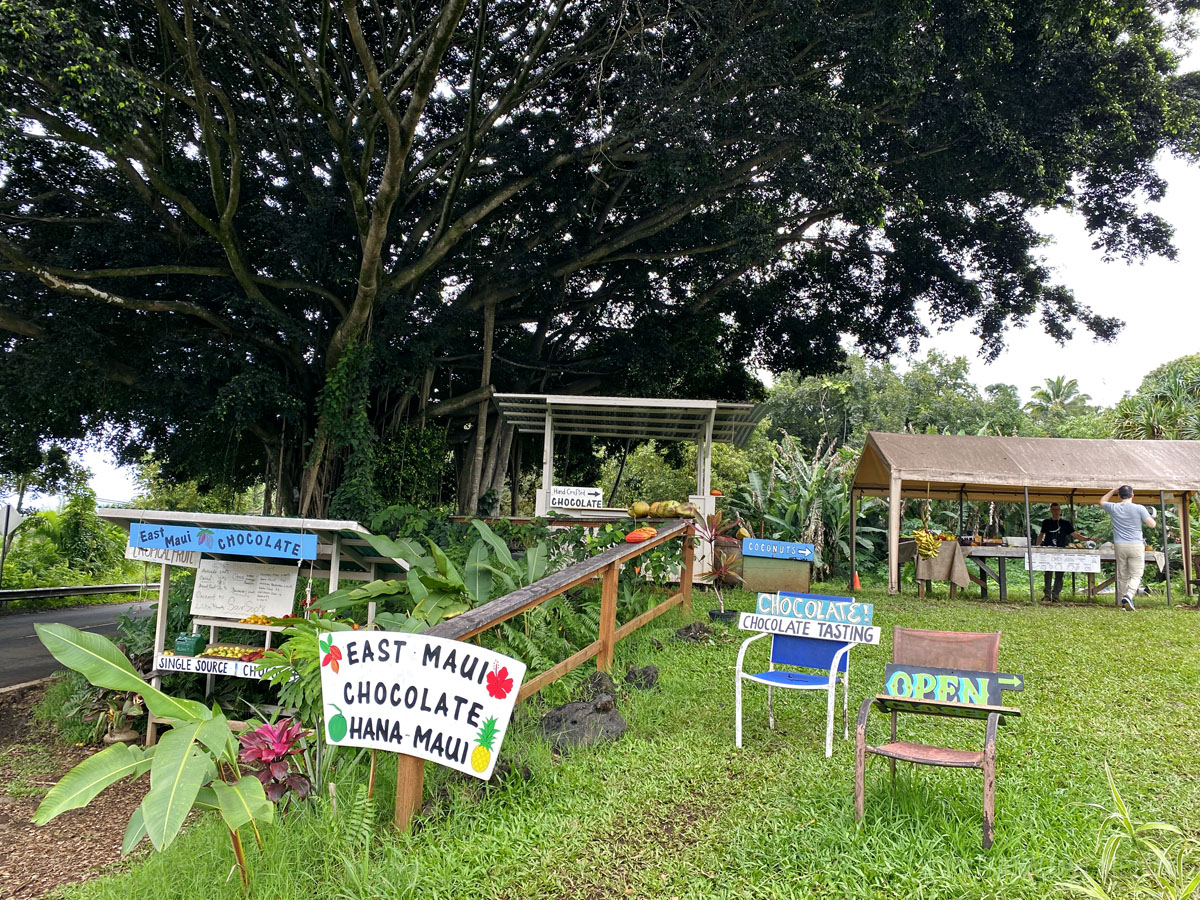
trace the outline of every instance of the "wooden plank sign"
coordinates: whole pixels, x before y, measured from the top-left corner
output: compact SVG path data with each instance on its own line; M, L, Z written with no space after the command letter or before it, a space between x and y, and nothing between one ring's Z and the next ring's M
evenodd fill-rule
M194 526L136 523L130 524L129 543L130 547L176 550L245 556L291 559L315 559L317 551L317 535L242 529L213 529Z
M880 644L881 629L877 627L839 622L827 622L799 619L788 616L770 616L754 613L742 612L739 618L739 628L742 630L853 643Z
M291 614L294 607L298 570L295 566L262 564L210 559L202 559L197 571L190 610L191 615L238 619L254 615L281 617Z
M885 692L888 696L918 701L932 701L984 706L1001 706L1003 690L1023 690L1023 676L1013 674L898 664L888 664L885 669Z
M327 735L330 743L390 751L429 760L487 781L491 775L527 668L523 662L467 643L421 634L375 631L348 631L319 634L323 702Z
M592 487L551 486L549 506L558 509L603 509L603 494L601 489Z
M801 560L810 562L814 560L815 548L812 544L779 541L756 538L744 538L742 542L742 556Z
M194 551L159 549L127 545L125 552L125 558L131 560L182 567L195 568L199 566L201 554Z
M764 615L782 616L814 621L869 625L873 624L873 605L856 603L844 597L788 592L774 594L761 592L757 594L755 612Z

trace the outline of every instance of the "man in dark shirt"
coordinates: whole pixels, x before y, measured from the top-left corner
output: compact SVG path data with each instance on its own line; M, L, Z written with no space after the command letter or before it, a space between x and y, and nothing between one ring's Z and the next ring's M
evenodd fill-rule
M1063 548L1068 546L1072 539L1084 541L1089 539L1078 533L1072 521L1061 518L1061 506L1054 502L1050 507L1051 518L1042 521L1038 542L1038 546L1045 546ZM1046 571L1042 574L1044 578L1044 587L1043 600L1059 601L1065 573Z

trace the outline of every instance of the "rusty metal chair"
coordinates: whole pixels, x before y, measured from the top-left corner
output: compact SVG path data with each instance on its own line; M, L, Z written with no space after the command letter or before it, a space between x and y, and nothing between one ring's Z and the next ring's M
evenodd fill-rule
M984 778L982 845L987 850L993 843L996 732L1004 713L1019 714L1019 710L986 706L969 707L964 704L922 700L918 709L911 708L915 704L895 702L898 698L880 695L865 699L859 710L856 732L855 780L855 819L860 821L864 814L866 754L889 758L893 785L897 760L922 765L982 769ZM969 633L920 630L895 627L893 642L893 663L984 672L997 672L1000 633ZM986 717L984 746L981 752L897 740L897 720L900 713L968 718L977 721ZM866 742L867 719L872 705L891 716L891 741L879 746L868 746Z

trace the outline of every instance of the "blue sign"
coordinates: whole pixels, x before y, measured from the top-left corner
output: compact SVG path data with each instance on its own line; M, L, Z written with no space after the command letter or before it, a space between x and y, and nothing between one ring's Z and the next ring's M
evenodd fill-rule
M742 556L814 561L815 551L814 545L754 538L744 538L742 542Z
M778 616L803 620L832 623L843 623L870 626L873 622L873 605L856 603L844 597L786 592L776 594L758 593L756 603L756 613L766 616Z
M235 529L212 529L195 526L182 526L142 523L130 523L129 546L154 549L186 551L259 557L279 558L295 560L317 558L317 535Z

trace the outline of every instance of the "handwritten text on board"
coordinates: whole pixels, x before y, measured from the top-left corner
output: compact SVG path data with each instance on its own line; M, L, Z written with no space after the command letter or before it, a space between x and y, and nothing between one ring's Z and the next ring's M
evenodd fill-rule
M181 550L219 554L290 559L316 559L317 539L316 534L304 534L237 529L212 529L193 526L180 526L160 524L132 523L130 527L129 544L135 547Z
M527 666L520 661L471 644L419 634L392 632L350 632L320 634L322 693L327 733L330 743L398 752L427 759L485 780L491 776Z
M561 486L552 486L550 496L550 506L559 509L603 509L603 494L600 488Z
M191 615L239 619L254 615L281 617L290 615L293 610L298 571L294 565L273 565L222 560L202 559L196 576L191 605Z
M739 619L739 628L743 630L854 643L879 644L881 629L877 627L797 619L789 617L769 616L743 612Z
M854 603L843 597L786 592L776 594L758 593L756 601L756 612L765 615L783 616L814 621L835 622L864 625L871 625L873 620L873 605Z
M1088 572L1096 573L1101 571L1101 557L1099 551L1068 551L1053 549L1033 548L1031 552L1031 570L1039 571Z
M190 568L198 568L201 554L199 552L127 546L125 552L125 558L130 560Z
M1023 676L1013 674L898 664L888 664L885 669L885 693L890 696L916 700L929 700L976 705L998 706L1002 704L1002 690L1024 690Z

